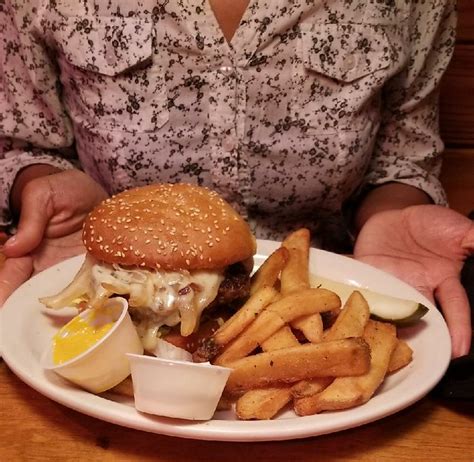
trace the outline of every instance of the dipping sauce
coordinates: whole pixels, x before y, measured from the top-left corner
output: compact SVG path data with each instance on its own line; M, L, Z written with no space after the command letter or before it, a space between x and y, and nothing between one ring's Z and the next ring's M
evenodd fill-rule
M113 297L106 301L101 308L87 309L71 320L51 339L41 357L41 363L44 369L53 372L86 390L93 393L101 393L114 387L130 375L130 364L126 353L131 353L139 355L143 355L143 346L129 314L127 300L122 297Z
M58 331L53 338L53 346L52 357L54 365L60 365L78 356L86 351L94 345L106 335L112 328L116 320L113 315L109 310L98 310L89 312L84 315L79 315L75 317Z

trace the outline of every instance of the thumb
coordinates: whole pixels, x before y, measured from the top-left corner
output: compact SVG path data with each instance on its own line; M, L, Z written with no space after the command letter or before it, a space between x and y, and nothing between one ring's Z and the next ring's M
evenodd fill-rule
M15 258L6 260L0 270L0 308L15 289L16 290L23 282L24 282L29 278L33 270L33 263L31 257L24 257L22 258Z
M24 256L35 249L43 240L46 227L53 214L53 208L50 193L40 193L32 194L27 192L27 188L25 188L22 198L22 206L17 231L17 233L6 242L3 248L4 255L8 258L12 258Z

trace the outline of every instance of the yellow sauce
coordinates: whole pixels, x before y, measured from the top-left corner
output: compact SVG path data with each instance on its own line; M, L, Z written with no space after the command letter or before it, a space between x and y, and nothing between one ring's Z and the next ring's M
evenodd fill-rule
M53 338L53 364L58 365L68 361L83 353L95 344L108 333L115 323L108 316L105 321L104 317L97 316L95 312L91 312L87 315L77 316L59 330Z

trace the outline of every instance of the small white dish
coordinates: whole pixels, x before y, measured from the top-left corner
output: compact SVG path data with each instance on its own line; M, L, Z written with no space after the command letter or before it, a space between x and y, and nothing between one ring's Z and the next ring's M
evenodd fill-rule
M230 373L231 369L206 363L197 363L159 358L150 356L127 354L130 361L135 401L135 406L139 411L157 415L192 420L210 420L214 414Z
M53 359L53 342L50 341L41 359L41 363L44 368L52 371L85 389L93 393L100 393L113 387L130 375L130 365L125 353L133 353L142 354L144 349L128 312L128 304L125 299L118 297L109 300L105 305L114 323L111 329L99 340L92 346L74 358L60 364L54 364ZM78 315L84 317L90 315L90 310L86 310Z

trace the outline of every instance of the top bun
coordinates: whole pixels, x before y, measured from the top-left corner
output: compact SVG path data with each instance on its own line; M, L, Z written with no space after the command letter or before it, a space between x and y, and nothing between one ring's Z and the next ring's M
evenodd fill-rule
M216 269L250 258L256 252L256 243L247 223L243 219L230 205L215 192L195 185L182 184L156 184L124 191L102 202L86 218L83 230L83 240L87 250L97 259L108 263L152 269L177 270Z

